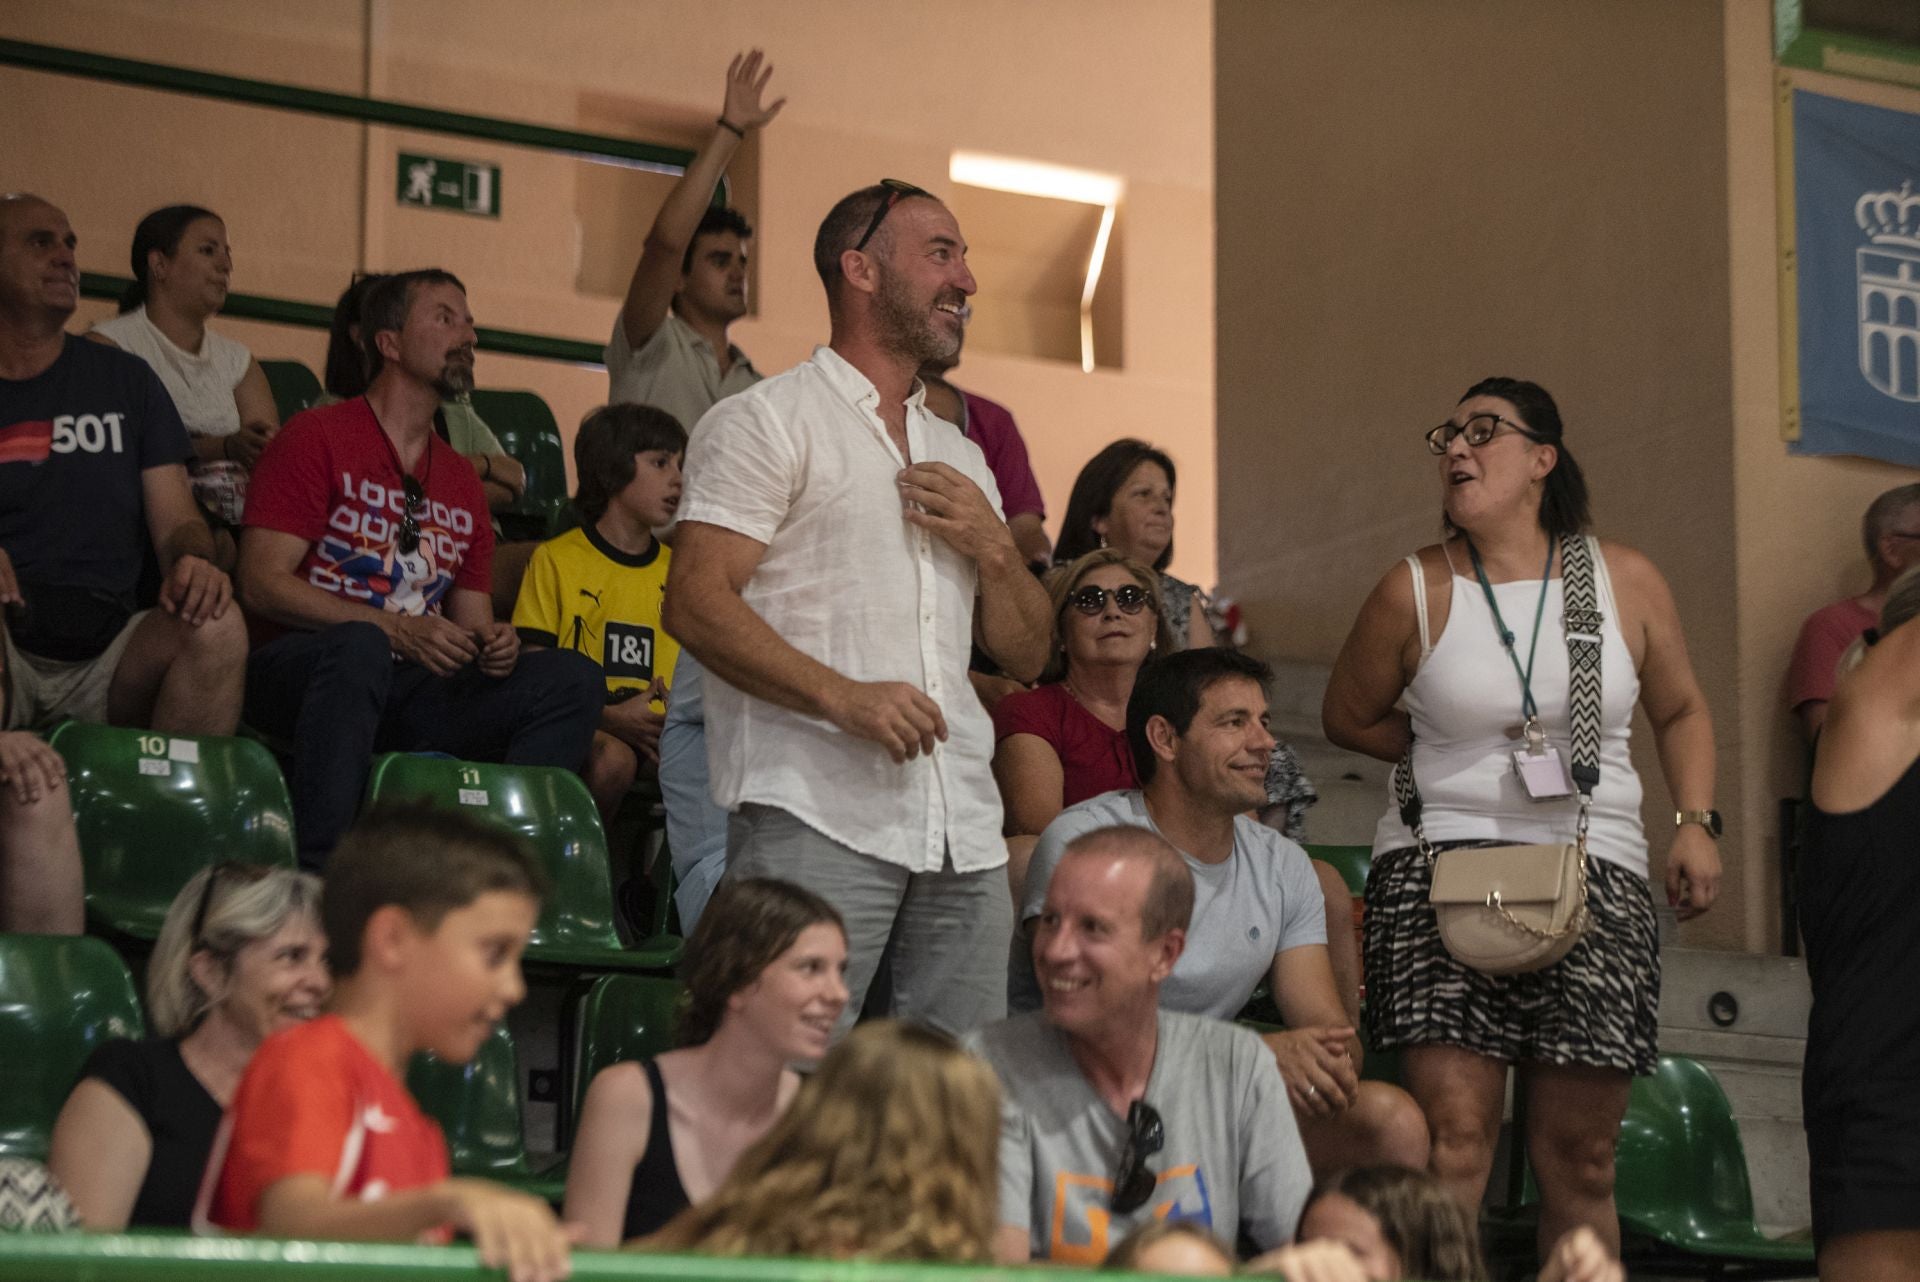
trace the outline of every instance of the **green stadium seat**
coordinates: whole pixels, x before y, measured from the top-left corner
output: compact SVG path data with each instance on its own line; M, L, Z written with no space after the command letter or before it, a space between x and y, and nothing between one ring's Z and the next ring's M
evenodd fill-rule
M556 1204L564 1200L564 1163L536 1169L530 1161L525 1146L517 1056L508 1028L501 1024L483 1044L473 1060L465 1065L448 1064L428 1053L415 1055L409 1067L406 1086L425 1111L439 1122L446 1136L452 1170L456 1176L482 1178L510 1185Z
M283 423L299 412L312 406L324 391L320 381L306 365L297 360L262 360L260 364L269 384L280 419Z
M200 868L223 859L294 868L296 861L290 798L277 762L263 745L243 738L183 736L67 721L56 727L48 740L66 761L84 865L88 915L98 927L143 941L156 937L172 899Z
M1634 1079L1617 1146L1615 1199L1622 1229L1622 1257L1634 1275L1751 1279L1811 1277L1815 1253L1810 1240L1768 1238L1757 1227L1744 1149L1726 1095L1708 1068L1686 1056L1662 1055L1652 1076ZM1513 1131L1508 1146L1509 1176L1503 1204L1489 1211L1482 1224L1490 1264L1500 1255L1523 1265L1531 1263L1539 1191L1526 1162L1523 1141L1525 1110L1517 1099Z
M526 468L526 487L522 497L499 515L505 537L514 540L543 540L562 531L571 507L566 483L564 446L553 412L536 392L515 390L474 390L470 404L499 439L504 450Z
M606 838L595 806L582 780L571 772L555 768L468 762L442 757L388 754L376 758L368 783L367 802L416 798L492 821L525 837L540 857L553 885L525 956L528 964L563 969L609 972L669 970L678 960L683 941L659 935L625 948L614 927Z
M1340 872L1352 894L1357 897L1364 894L1367 878L1370 872L1372 850L1370 846L1305 844L1304 848L1310 857L1327 863Z
M653 977L614 974L594 981L574 1005L566 1056L572 1065L572 1083L562 1120L562 1133L571 1137L592 1078L604 1068L624 1060L645 1060L676 1046L676 1024L685 989L676 981Z
M0 1156L46 1160L54 1121L88 1056L103 1042L116 1038L139 1038L143 1033L143 1021L131 978L119 957L104 941L93 937L0 934Z

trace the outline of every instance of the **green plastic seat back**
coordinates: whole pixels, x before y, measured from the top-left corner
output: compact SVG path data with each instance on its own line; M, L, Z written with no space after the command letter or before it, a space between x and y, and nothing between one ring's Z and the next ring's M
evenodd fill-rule
M571 1109L566 1129L570 1133L578 1120L589 1084L599 1071L621 1061L650 1059L677 1045L676 1024L686 989L674 980L647 976L609 975L595 980L575 1009Z
M1324 861L1339 871L1354 896L1364 895L1367 878L1370 872L1372 851L1370 846L1306 844L1304 848L1310 857Z
M262 360L260 364L269 384L280 419L283 423L297 413L312 406L324 389L319 379L304 363L294 360Z
M95 1048L113 1038L137 1038L143 1035L143 1020L130 975L117 954L102 939L87 937L0 934L0 1156L45 1160L54 1120L77 1080L82 1065Z
M500 825L525 837L541 861L552 884L527 952L530 959L540 960L543 953L594 951L616 953L623 947L612 922L612 900L606 839L593 799L577 774L559 768L492 764L404 754L387 754L376 759L369 781L367 798L370 804L393 799L423 799Z
M286 784L272 753L259 742L231 737L170 735L69 721L57 726L48 740L66 761L83 861L89 917L100 926L139 939L154 939L174 897L200 868L224 860L293 867L296 861L291 805Z
M558 531L555 527L570 506L565 470L565 450L553 412L536 392L513 390L475 390L471 395L472 406L500 441L503 449L526 469L526 488L520 499L501 513L503 527L513 537L547 538Z
M1627 1113L1623 1119L1616 1157L1616 1198L1622 1220L1669 1242L1710 1244L1724 1237L1729 1229L1754 1234L1754 1207L1743 1145L1727 1099L1719 1083L1704 1065L1683 1056L1662 1056L1653 1076L1634 1079Z
M482 1045L472 1061L463 1065L445 1063L429 1053L415 1054L409 1066L406 1086L424 1111L438 1121L446 1135L453 1174L497 1179L527 1173L516 1051L508 1030L501 1024Z

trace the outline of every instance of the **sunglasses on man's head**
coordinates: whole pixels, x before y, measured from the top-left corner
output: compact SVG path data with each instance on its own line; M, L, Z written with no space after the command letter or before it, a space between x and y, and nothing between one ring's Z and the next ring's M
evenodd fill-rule
M1078 589L1068 596L1066 604L1089 616L1097 616L1104 612L1110 590L1094 585L1089 585ZM1126 615L1135 615L1152 603L1146 590L1136 584L1126 584L1111 590L1111 595L1117 607Z
M886 189L887 195L877 207L864 233L852 248L857 252L863 250L874 236L889 212L901 199L909 197L923 197L937 199L929 192L915 185L891 178L883 178L878 185Z
M405 497L406 509L401 520L397 542L398 550L402 555L412 555L418 548L422 538L418 515L426 509L426 494L420 481L410 474L403 475L403 490Z
M1157 1184L1158 1175L1146 1166L1147 1159L1160 1152L1164 1144L1164 1132L1161 1116L1141 1098L1130 1105L1127 1119L1128 1133L1115 1174L1109 1208L1113 1214L1125 1214L1136 1210L1149 1200Z

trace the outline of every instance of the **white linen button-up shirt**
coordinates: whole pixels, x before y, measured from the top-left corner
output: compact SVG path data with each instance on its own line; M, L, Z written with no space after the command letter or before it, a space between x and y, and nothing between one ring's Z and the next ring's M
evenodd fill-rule
M678 519L719 525L767 545L741 596L788 644L853 680L912 683L941 707L950 735L933 753L896 764L881 744L845 733L827 721L748 696L708 671L706 693L708 747L714 800L732 811L747 802L777 807L848 848L916 872L937 871L949 853L958 872L986 870L1006 863L1000 798L990 770L992 724L967 679L978 571L973 561L905 519L897 474L905 464L879 415L879 394L867 377L823 345L808 360L712 407L692 434ZM907 403L906 431L913 462L945 462L974 481L1000 513L1000 497L981 450L952 425L927 412L919 385Z

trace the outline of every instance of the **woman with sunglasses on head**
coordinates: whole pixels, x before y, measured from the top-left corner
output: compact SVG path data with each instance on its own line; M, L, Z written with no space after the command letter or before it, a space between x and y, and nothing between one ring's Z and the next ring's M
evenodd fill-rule
M170 906L148 964L146 980L150 1039L109 1041L91 1055L54 1125L49 1164L91 1230L115 1231L128 1227L186 1228L212 1142L224 1109L255 1050L269 1034L318 1015L331 987L318 913L321 882L310 874L253 865L218 864L195 875Z
M840 916L827 902L798 886L774 879L736 878L723 882L704 910L687 946L683 975L688 992L680 1028L682 1046L645 1063L628 1060L601 1070L589 1085L569 1166L564 1219L584 1227L581 1245L607 1247L654 1233L681 1211L713 1194L749 1147L769 1133L792 1102L801 1080L789 1064L811 1063L827 1053L836 1022L849 1000L844 978L848 947Z
M897 1020L875 1020L858 1025L825 1059L778 1122L745 1154L714 1194L683 1213L646 1244L653 1248L728 1256L801 1256L834 1260L990 1262L998 1218L1000 1093L993 1070L943 1033Z
M1553 399L1537 384L1497 377L1468 388L1448 421L1426 434L1442 490L1444 538L1386 574L1364 604L1331 675L1322 715L1330 741L1398 762L1399 795L1377 826L1364 927L1368 1045L1404 1049L1404 1083L1428 1115L1433 1169L1465 1207L1478 1207L1493 1159L1509 1065L1518 1065L1528 1101L1529 1154L1541 1188L1541 1248L1585 1223L1617 1254L1619 1227L1613 1204L1613 1151L1632 1076L1655 1068L1659 957L1640 789L1627 744L1636 703L1646 711L1677 816L1668 837L1667 897L1684 921L1708 910L1720 881L1713 725L1689 661L1674 599L1658 570L1637 551L1587 537L1588 495ZM1568 889L1562 918L1515 930L1513 907L1479 904L1478 890L1525 872L1539 876ZM1477 954L1463 927L1535 952L1531 959ZM1448 950L1430 893L1446 872L1448 930L1471 965Z
M234 262L224 223L214 212L194 205L173 205L153 211L139 222L132 241L131 262L134 279L120 302L120 315L92 326L87 337L135 354L152 367L167 390L190 435L194 453L189 465L195 497L214 522L227 568L232 568L232 533L242 518L250 469L279 427L278 411L264 371L245 346L207 328L226 302Z
M1109 791L1139 787L1125 733L1126 710L1137 673L1152 654L1175 648L1161 609L1160 587L1152 570L1112 548L1095 549L1051 573L1050 582L1055 644L1039 686L1004 696L992 709L996 740L993 769L1003 799L1009 843L1009 876L1017 899L1036 838L1064 808Z

